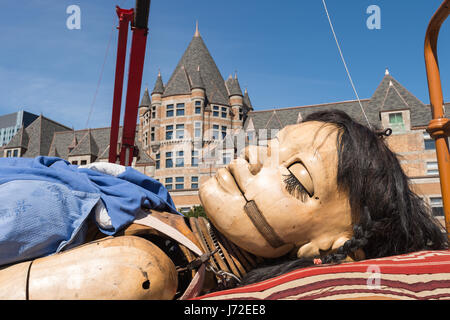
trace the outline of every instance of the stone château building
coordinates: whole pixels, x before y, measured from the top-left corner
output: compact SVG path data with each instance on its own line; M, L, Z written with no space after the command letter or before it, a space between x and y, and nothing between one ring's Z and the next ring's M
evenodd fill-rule
M165 85L159 72L153 89L151 93L146 88L139 107L139 134L143 148L156 162L152 176L164 184L171 193L177 207L183 210L187 210L194 204L199 204L198 191L200 183L214 174L219 167L229 163L234 156L233 150L223 150L221 155L214 155L222 159L222 163L217 163L216 157L207 162L209 152L226 136L234 132L241 131L248 113L253 109L246 89L243 94L236 74L224 80L201 36L197 28L196 32L169 80Z

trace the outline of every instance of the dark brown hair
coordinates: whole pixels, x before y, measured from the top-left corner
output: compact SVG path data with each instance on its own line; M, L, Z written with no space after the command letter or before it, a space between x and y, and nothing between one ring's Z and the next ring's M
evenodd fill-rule
M397 157L387 146L384 137L386 131L376 131L358 123L344 112L337 110L316 112L306 117L304 121L317 121L322 122L326 125L334 125L339 131L337 140L338 162L337 184L339 188L348 194L353 217L356 222L353 228L354 236L334 252L321 258L324 263L338 263L357 250L362 248L367 259L389 256L424 250L448 249L448 240L444 228L433 216L429 207L421 198L410 189L409 180L403 170ZM294 269L313 265L313 261L309 259L298 259L287 261L274 260L272 265L253 270L244 278L242 284L246 284L256 282L282 274Z

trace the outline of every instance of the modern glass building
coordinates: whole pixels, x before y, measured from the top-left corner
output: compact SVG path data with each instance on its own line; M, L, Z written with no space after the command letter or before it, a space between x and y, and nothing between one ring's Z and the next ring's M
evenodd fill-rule
M9 143L13 136L19 131L22 126L26 127L34 121L39 116L20 109L20 111L13 113L0 116L0 147L5 145Z

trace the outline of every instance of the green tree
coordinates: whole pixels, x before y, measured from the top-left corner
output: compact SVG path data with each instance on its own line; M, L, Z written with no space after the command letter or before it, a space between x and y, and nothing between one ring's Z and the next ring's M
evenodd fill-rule
M187 217L205 217L206 219L206 214L203 207L200 204L199 206L195 206L189 210L190 211L184 214Z

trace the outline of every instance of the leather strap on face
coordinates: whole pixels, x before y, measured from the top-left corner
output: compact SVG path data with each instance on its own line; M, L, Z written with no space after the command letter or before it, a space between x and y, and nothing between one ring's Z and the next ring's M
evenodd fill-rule
M249 200L251 201L247 201L246 205L244 206L244 210L254 225L260 233L270 245L274 248L280 247L286 243L280 238L269 224L258 208L254 200Z

